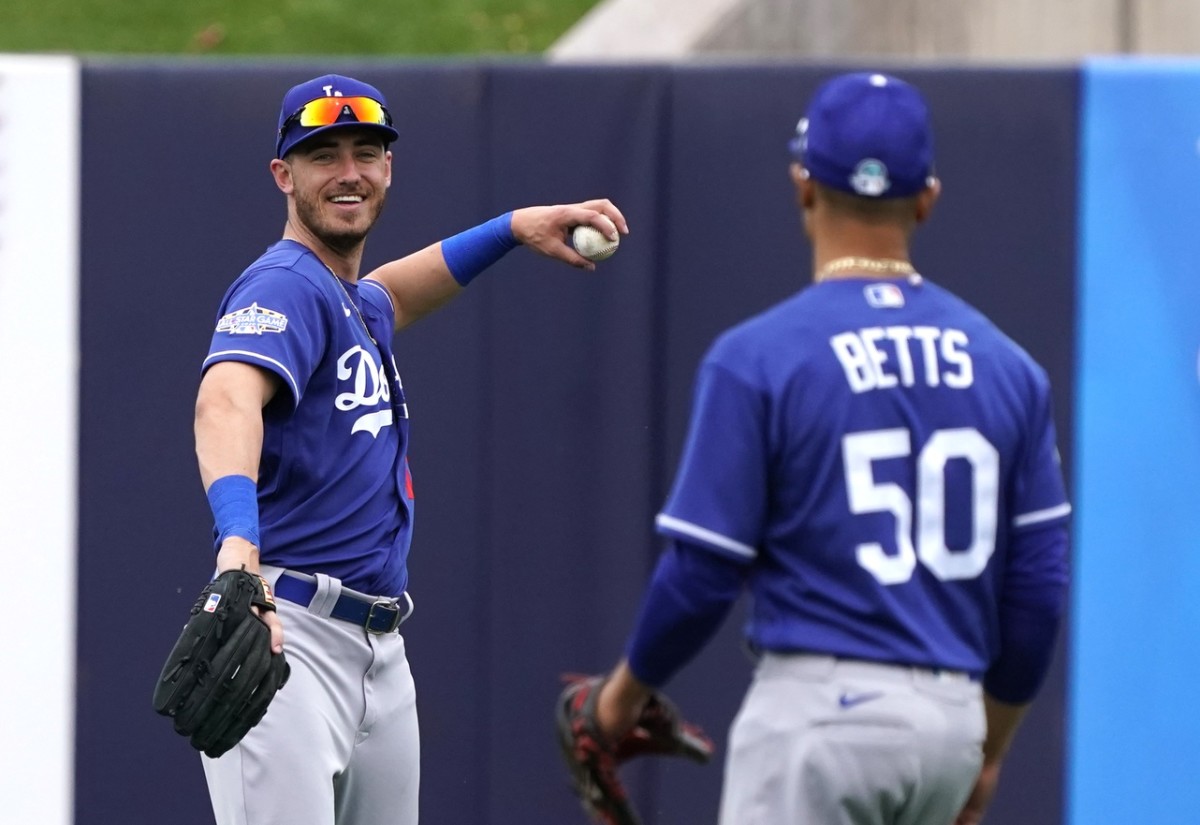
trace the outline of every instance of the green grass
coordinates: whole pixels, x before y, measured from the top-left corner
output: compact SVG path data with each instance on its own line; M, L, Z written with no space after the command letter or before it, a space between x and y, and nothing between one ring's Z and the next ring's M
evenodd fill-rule
M0 21L0 52L67 52L81 54L364 55L532 54L542 52L599 0L4 0Z

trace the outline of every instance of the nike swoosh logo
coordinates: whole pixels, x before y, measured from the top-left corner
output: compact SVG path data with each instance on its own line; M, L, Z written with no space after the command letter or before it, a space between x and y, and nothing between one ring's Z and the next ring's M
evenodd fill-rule
M883 691L873 691L871 692L857 693L853 694L849 693L842 693L839 697L839 705L843 708L851 708L873 700L878 699L884 696Z
M348 308L343 304L342 306L344 313L347 318L351 317L351 310Z

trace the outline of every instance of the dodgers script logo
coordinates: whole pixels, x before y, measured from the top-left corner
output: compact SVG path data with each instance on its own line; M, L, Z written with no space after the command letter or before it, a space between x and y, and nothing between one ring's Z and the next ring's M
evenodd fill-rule
M377 407L382 401L390 405L385 409L375 409L359 416L352 425L351 433L365 431L376 437L382 428L393 424L394 416L391 404L391 392L385 366L376 362L372 353L361 346L356 345L341 355L337 362L337 375L339 382L352 382L352 389L338 394L335 399L335 407L344 413L363 407ZM393 361L393 371L398 387L401 382ZM401 405L400 414L407 418L406 405Z

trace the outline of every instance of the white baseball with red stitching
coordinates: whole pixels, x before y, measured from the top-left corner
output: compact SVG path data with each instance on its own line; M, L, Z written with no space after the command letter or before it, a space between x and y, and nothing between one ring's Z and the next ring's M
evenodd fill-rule
M575 249L579 254L591 261L601 261L613 256L619 245L619 240L611 240L598 230L590 225L581 225L575 227L572 232L572 242Z

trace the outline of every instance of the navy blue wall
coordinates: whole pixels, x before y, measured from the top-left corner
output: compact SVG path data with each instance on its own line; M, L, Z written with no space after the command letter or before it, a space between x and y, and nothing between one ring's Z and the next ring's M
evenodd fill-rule
M400 336L397 351L413 418L412 466L421 509L411 565L416 612L405 633L418 686L423 742L422 818L432 823L582 823L552 740L550 712L561 671L605 669L618 657L658 547L650 524L670 482L686 422L694 365L719 330L804 286L810 268L786 173L785 145L806 98L830 69L813 66L553 68L533 64L237 63L89 63L84 72L79 689L76 823L211 823L198 757L150 709L151 684L195 594L210 572L209 519L192 452L192 404L218 300L229 282L281 231L285 208L267 173L279 98L287 86L328 70L359 75L385 90L401 132L389 205L367 248L368 268L517 205L611 196L633 227L619 254L593 274L578 273L517 249L450 307ZM1055 381L1063 452L1071 440L1077 76L1074 71L913 71L899 71L926 89L934 110L945 196L915 250L921 271L979 305L1047 367ZM1063 680L1061 660L1013 753L991 823L1059 825L1062 795ZM751 671L733 620L670 691L722 743ZM626 772L649 825L714 822L721 769L650 762ZM146 602L113 606L108 595L133 587Z

